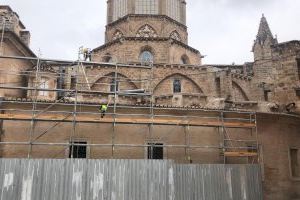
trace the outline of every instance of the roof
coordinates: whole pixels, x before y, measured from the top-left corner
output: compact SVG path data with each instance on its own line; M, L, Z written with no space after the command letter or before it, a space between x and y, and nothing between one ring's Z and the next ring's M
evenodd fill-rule
M273 45L278 43L277 38L274 38L268 23L266 18L263 13L261 20L260 21L259 29L257 34L256 39L252 48L252 51L254 51L255 44L263 45L268 38L271 42L271 46L273 43Z
M14 39L27 51L28 55L23 55L25 56L36 57L36 56L32 50L20 39L21 38L17 36L15 32L9 30L5 32L5 34L10 36L14 38L12 39Z
M271 31L267 21L264 15L262 15L257 36L257 40L262 43L266 42L265 41L268 37L273 38L273 35Z

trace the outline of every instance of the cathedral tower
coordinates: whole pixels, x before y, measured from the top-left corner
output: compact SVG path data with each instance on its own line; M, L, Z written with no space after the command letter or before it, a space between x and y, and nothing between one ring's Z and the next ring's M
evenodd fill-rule
M107 0L107 23L105 37L105 44L93 50L94 55L93 60L97 61L127 63L147 63L178 64L192 64L196 65L201 64L201 57L199 51L193 48L188 45L188 36L186 24L186 4L185 0Z

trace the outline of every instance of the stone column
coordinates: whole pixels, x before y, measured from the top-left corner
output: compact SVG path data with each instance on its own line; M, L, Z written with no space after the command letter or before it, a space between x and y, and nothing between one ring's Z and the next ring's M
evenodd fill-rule
M127 6L128 10L127 9L127 14L135 14L135 0L128 0L127 2Z
M107 0L107 24L111 23L113 20L113 4L114 4L113 0Z
M167 11L166 2L168 0L162 0L160 1L159 2L159 15L167 15Z
M186 4L185 0L183 0L181 1L180 16L181 19L180 20L181 24L182 22L185 26L186 24Z

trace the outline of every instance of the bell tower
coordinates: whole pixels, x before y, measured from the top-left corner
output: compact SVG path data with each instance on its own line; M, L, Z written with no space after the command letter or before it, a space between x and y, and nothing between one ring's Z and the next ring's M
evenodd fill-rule
M148 62L170 64L191 64L196 65L201 64L201 56L199 51L193 48L188 45L188 36L186 24L186 0L107 0L107 22L105 36L105 44L95 49L94 50L94 60L110 62L112 61L126 63L143 63Z

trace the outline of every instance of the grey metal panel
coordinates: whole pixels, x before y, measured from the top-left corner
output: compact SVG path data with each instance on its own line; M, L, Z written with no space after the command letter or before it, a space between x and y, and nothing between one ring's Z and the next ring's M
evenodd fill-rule
M0 199L3 200L176 200L217 200L221 199L228 200L258 200L262 199L261 181L259 167L255 165L179 165L175 164L171 161L145 160L98 160L76 159L55 160L49 159L44 160L14 159L0 159Z
M262 200L262 189L260 173L260 169L258 165L175 165L175 170L174 174L175 180L175 194L176 200L188 199L189 200Z

